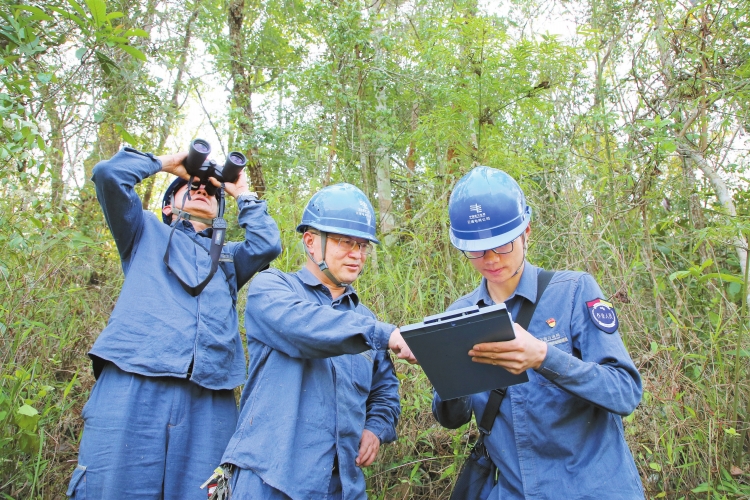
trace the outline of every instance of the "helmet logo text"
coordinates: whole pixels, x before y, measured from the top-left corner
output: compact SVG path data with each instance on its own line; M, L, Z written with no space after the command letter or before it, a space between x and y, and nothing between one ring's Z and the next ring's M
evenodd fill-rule
M364 201L360 200L356 213L361 216L365 217L368 226L371 225L372 214L368 206Z
M471 224L484 222L490 220L490 217L486 213L482 211L482 205L474 203L470 207L470 211L477 212L474 214L470 214L466 223Z

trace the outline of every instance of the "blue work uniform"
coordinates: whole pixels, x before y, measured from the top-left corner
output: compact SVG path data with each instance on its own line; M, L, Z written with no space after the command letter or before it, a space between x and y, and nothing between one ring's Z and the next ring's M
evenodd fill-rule
M227 243L222 251L219 268L201 294L195 297L187 293L162 261L172 229L153 213L143 210L134 185L161 170L161 162L152 156L127 149L94 167L93 176L98 199L120 255L125 281L108 323L89 352L97 381L82 412L84 427L78 460L67 494L75 498L202 499L206 494L198 487L211 473L236 425L237 411L232 389L244 382L246 370L236 308L237 291L258 271L266 266L281 252L279 232L263 201L247 200L239 201L239 224L245 231L245 241ZM170 245L170 265L186 283L197 285L209 273L211 228L197 234L190 222L178 221Z
M609 334L599 328L590 315L588 304L602 297L600 288L591 276L582 272L557 271L538 305L527 331L548 344L548 353L540 369L528 370L529 382L509 387L491 431L484 441L492 461L499 469L498 483L485 488L488 499L643 499L644 495L639 475L625 438L621 416L632 414L642 397L641 379L616 330ZM490 396L486 393L443 401L435 392L433 407L434 416L445 427L456 428L470 421L472 412L480 419ZM517 288L505 303L513 317L517 315L524 300L536 301L538 268L526 263ZM451 305L451 309L495 304L488 293L486 280L482 279L480 286Z
M240 419L221 462L236 465L232 486L232 498L357 499L366 497L364 475L355 463L363 430L368 428L383 443L394 441L400 409L398 382L391 359L386 350L394 325L381 322L361 303L354 289L348 285L342 295L333 300L328 288L305 267L296 273L285 273L272 269L260 273L249 286L247 311L245 323L250 361L248 380L242 393Z

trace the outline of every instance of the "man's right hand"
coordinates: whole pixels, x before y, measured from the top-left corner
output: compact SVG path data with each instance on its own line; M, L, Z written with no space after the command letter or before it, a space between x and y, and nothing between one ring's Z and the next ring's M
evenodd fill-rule
M161 172L166 172L188 180L190 179L190 176L185 169L184 162L187 157L187 150L179 153L157 156L156 158L160 160L162 164Z
M391 333L388 345L388 347L396 354L399 359L404 359L411 364L417 364L418 362L416 358L413 354L401 335L399 327L397 328Z

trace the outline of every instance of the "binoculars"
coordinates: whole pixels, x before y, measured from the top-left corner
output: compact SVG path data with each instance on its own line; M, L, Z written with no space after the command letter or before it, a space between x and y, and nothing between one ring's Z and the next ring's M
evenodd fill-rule
M205 186L207 194L213 196L217 189L214 185L209 182L208 178L213 177L220 182L235 182L238 178L241 171L246 166L247 160L242 153L234 151L230 152L226 159L223 167L221 167L213 160L207 160L208 155L211 153L211 146L206 140L200 139L195 139L190 144L188 155L184 163L187 173L193 177L193 182L198 182Z

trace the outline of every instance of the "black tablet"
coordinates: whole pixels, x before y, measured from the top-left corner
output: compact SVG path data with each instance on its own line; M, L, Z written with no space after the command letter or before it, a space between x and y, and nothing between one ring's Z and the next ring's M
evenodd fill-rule
M516 376L501 367L473 362L468 353L474 345L487 342L509 341L515 338L511 316L503 303L481 308L477 306L454 310L427 317L421 323L404 326L400 328L403 337L418 360L428 378L442 399L450 399L526 382L529 378L526 372Z

